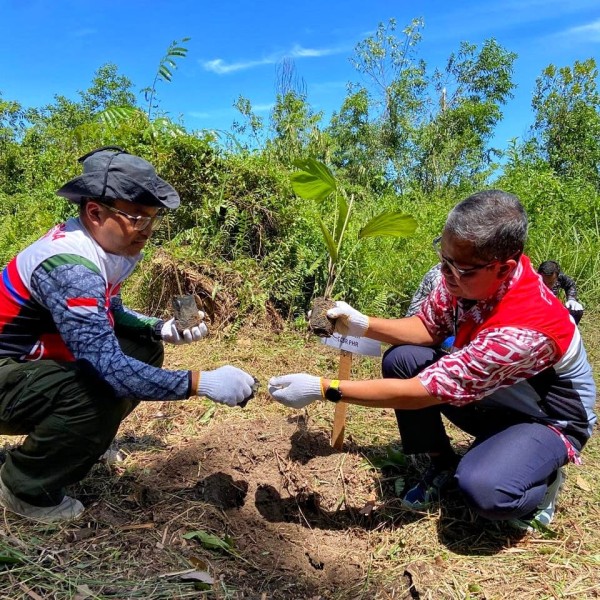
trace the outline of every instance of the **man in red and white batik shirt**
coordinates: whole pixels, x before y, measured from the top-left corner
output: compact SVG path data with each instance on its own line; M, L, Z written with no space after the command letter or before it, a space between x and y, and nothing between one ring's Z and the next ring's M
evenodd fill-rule
M596 420L593 410L596 393L591 371L578 329L559 300L548 290L523 253L527 231L527 216L517 197L497 189L474 194L451 210L441 236L434 241L443 276L414 316L396 320L368 317L342 301L327 314L336 320L336 331L347 335L364 336L393 345L384 355L382 364L383 380L334 382L335 394L331 393L332 381L304 374L294 374L271 379L270 393L283 404L298 408L324 396L366 406L394 408L405 454L429 454L432 466L403 496L404 506L423 510L454 481L474 511L487 519L504 520L524 529L548 524L554 516L555 501L563 479L562 467L569 462L580 463L580 453L591 434ZM457 456L445 431L442 415L475 438L465 456ZM435 348L440 341L454 334L454 349L449 355Z

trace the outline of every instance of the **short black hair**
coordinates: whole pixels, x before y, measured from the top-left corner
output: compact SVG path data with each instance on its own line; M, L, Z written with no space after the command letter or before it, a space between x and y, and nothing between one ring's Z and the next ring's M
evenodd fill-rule
M559 275L560 273L560 265L555 261L549 260L541 263L538 268L538 273L540 274L549 276L554 274Z
M528 222L526 213L518 197L513 194L495 189L475 193L456 205L448 215L443 232L461 240L466 240L472 243L477 254L480 259L489 261L494 260L504 261L510 258L518 259L523 251L527 236Z

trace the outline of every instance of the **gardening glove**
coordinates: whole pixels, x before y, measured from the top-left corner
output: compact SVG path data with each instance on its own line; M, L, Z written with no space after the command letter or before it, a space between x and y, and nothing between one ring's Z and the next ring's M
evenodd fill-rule
M201 323L194 327L179 332L176 326L175 318L170 319L164 323L161 329L161 336L163 341L174 345L187 344L198 341L207 335L208 331L207 327L203 321L205 313L199 310L198 312Z
M361 313L345 302L341 301L336 301L336 306L327 311L327 316L332 319L335 319L335 332L345 336L359 337L363 336L367 330L369 325L369 317Z
M289 407L299 409L305 407L314 402L323 398L321 379L322 378L303 373L292 374L271 378L268 383L268 389L271 396L276 400L282 404Z
M243 402L251 397L254 393L255 379L250 375L241 369L228 365L209 371L201 371L196 395L205 396L216 402L233 407Z
M573 311L583 311L583 307L578 301L571 299L566 302L566 308Z

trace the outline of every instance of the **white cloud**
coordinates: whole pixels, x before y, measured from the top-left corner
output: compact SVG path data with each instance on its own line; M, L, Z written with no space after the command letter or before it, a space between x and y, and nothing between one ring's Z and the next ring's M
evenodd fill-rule
M587 24L570 28L562 32L561 35L566 37L575 38L579 41L590 42L600 42L600 19Z
M253 112L267 112L271 110L274 106L274 103L269 103L267 104L262 104L252 105L252 108Z
M259 61L251 61L232 63L227 64L223 59L216 59L209 61L205 61L202 65L207 71L211 71L220 75L227 74L238 71L250 69L262 65L275 63L276 61L270 58L266 58Z
M305 48L299 45L295 45L288 51L282 51L273 53L261 59L241 61L228 63L220 58L202 62L202 66L207 70L220 75L224 75L238 71L247 70L266 65L275 64L287 57L298 59L307 58L316 58L336 54L345 51L341 48L323 48L319 49L311 48Z
M318 57L332 55L340 52L340 50L331 48L329 49L318 49L304 48L296 44L292 49L287 55L293 58Z

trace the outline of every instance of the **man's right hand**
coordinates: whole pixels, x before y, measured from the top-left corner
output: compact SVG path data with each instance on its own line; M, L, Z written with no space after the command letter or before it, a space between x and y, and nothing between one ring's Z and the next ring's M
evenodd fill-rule
M336 306L327 311L327 316L331 319L335 319L335 332L344 335L355 337L362 337L366 332L369 325L369 317L361 313L345 302L341 301L336 301Z
M246 399L250 398L254 392L253 387L256 379L241 369L227 365L211 371L204 371L200 372L200 378L197 391L197 394L207 397L218 403L225 404L232 407L238 405Z

